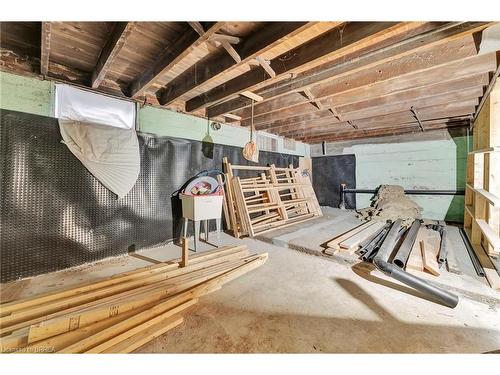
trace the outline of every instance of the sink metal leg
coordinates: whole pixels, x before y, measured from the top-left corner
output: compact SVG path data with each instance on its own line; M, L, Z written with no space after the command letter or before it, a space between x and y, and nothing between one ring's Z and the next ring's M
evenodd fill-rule
M208 242L209 236L209 220L205 220L204 223L205 240L207 242Z
M194 221L194 230L195 234L194 239L194 249L195 253L197 251L197 247L200 235L200 221Z

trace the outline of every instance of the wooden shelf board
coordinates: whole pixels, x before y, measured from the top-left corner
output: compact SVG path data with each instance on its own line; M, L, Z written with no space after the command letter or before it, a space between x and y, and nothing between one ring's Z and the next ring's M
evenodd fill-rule
M474 189L475 193L479 194L480 195L492 205L495 207L500 207L500 198L489 192L483 189Z
M474 217L473 213L473 209L472 205L465 205L466 212L471 216Z
M478 154L483 153L500 152L500 146L495 146L493 147L492 147L484 149L475 150L468 153L469 155L474 154Z
M476 218L476 223L477 223L486 239L496 252L500 251L500 238L489 225L485 220L477 219Z

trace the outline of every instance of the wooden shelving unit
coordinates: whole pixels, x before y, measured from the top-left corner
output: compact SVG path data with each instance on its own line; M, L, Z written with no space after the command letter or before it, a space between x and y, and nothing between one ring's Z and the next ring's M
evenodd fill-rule
M500 86L496 84L474 124L473 139L474 150L468 153L467 162L464 219L464 229L485 271L488 281L493 288L500 289L500 278L492 260L498 258L500 254L500 141Z

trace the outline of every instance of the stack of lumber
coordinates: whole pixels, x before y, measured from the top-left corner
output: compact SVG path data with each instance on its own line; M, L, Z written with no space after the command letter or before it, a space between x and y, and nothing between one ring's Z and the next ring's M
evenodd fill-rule
M362 245L376 236L381 229L385 226L384 222L367 221L345 232L340 234L327 243L327 249L324 250L326 254L332 255L338 252L343 251L352 253L358 250Z
M250 255L246 246L233 246L202 253L191 258L188 265L182 268L182 259L160 263L89 283L82 284L66 289L29 298L2 303L0 307L0 342L2 352L41 353L53 352L64 353L128 353L177 326L183 322L183 314L203 296L219 289L226 283L262 265L267 259L267 253L256 255Z
M226 181L225 187L224 214L229 228L237 238L244 235L253 236L322 216L321 210L309 178L302 176L299 169L294 169L291 165L287 168L280 168L273 165L267 166L254 166L232 165L224 157L224 165ZM243 178L235 175L237 170L254 171L256 176Z

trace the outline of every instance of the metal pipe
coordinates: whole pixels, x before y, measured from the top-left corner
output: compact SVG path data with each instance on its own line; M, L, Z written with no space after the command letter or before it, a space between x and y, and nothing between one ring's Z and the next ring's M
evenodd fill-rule
M371 260L382 243L385 238L386 235L390 228L391 224L386 224L373 240L367 245L359 251L363 254L362 257L363 261Z
M441 235L440 249L438 255L438 262L440 266L442 266L446 260L447 256L446 239L447 234L446 225L442 225L439 230L439 231Z
M421 225L420 220L415 220L412 224L403 242L399 248L392 262L394 264L402 269L404 268L408 259L410 253L414 244L416 238Z
M484 270L481 265L475 253L463 228L460 228L459 231L465 246L470 257L472 262L472 264L478 276L483 277L485 276Z
M388 262L388 260L395 246L398 232L402 221L399 218L393 225L376 256L374 257L373 262L376 267L385 274L419 291L432 297L450 308L456 307L458 303L458 296L457 296L431 284L415 276L408 273Z
M387 275L419 291L432 297L450 308L455 308L457 305L459 300L457 296L445 290L431 284L413 275L406 272L398 267L383 260L377 255L373 260L374 265L381 271Z
M412 195L464 195L466 191L462 190L404 190L405 194ZM346 193L375 194L377 191L377 189L357 189L345 188L340 192L346 194Z

